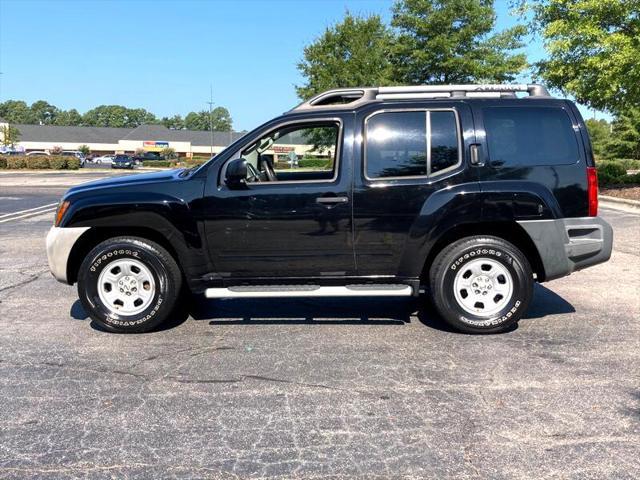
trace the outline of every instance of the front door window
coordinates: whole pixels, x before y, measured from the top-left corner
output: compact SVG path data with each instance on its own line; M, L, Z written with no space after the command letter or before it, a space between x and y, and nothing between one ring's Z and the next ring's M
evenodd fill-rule
M281 127L264 135L243 149L240 154L247 162L247 183L307 181L330 181L335 179L337 174L338 143L340 127L337 122L329 121L325 121L316 123L300 125L294 124Z

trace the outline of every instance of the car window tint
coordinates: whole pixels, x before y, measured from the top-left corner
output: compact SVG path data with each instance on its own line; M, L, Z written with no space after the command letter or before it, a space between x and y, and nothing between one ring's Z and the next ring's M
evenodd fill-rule
M454 112L450 111L429 111L430 119L431 145L431 173L436 173L451 167L457 164L459 158L457 125Z
M382 112L369 117L366 124L366 174L368 178L402 177L409 176L423 176L427 174L426 152L427 148L426 135L426 111L406 111L404 112Z
M552 107L488 107L483 109L484 124L486 132L489 155L492 165L519 166L573 164L579 160L578 144L571 120L567 114L562 108Z

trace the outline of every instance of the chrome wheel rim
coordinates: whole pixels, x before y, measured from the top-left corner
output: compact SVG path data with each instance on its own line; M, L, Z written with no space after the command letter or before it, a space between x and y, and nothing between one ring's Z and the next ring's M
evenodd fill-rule
M454 281L454 292L457 303L468 313L481 317L490 317L501 311L511 300L513 293L513 282L512 275L503 264L488 258L477 258L462 266L456 274Z
M150 304L154 298L156 286L155 281L149 268L139 261L134 259L121 259L110 262L101 272L98 279L98 292L101 302L111 313L123 316L131 316L143 312Z

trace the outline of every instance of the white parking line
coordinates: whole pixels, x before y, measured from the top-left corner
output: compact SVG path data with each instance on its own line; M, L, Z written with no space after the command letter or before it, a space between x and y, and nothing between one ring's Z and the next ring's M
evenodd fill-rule
M0 215L0 219L5 218L10 216L19 215L24 213L31 212L36 210L43 209L51 207L56 206L59 204L57 203L53 203L51 204L43 205L41 206L23 210L18 211Z
M11 217L0 220L0 224L19 219L33 217L40 215L52 213L56 211L57 207L53 207L48 209L36 211L37 212L26 213L22 215L16 216Z

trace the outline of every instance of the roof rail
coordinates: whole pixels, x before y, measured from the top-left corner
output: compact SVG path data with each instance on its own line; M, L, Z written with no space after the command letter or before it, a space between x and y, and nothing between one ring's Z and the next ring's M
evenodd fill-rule
M544 86L539 84L461 84L459 85L427 85L348 88L335 89L324 92L295 107L290 111L295 111L322 108L353 108L368 103L385 100L400 99L442 98L481 97L514 97L517 92L527 92L531 98L540 97L549 98L550 94Z

